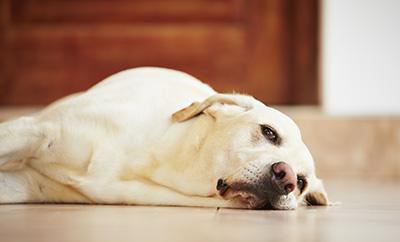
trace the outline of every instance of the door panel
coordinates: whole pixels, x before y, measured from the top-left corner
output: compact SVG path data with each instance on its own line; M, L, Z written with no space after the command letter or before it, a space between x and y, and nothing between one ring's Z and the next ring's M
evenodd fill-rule
M91 0L76 1L60 0L4 0L0 2L1 20L1 41L0 104L9 105L46 104L68 94L86 89L109 75L124 69L140 66L162 66L181 70L189 73L208 83L219 91L248 93L269 104L316 104L318 100L317 89L317 27L318 1L305 0L301 6L297 1L267 0L201 0L189 1L183 0L119 1Z

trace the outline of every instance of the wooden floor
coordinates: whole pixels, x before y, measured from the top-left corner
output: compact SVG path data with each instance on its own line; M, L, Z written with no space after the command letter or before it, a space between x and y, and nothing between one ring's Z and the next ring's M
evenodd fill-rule
M208 241L305 241L309 242L316 241L400 241L400 191L398 182L333 182L327 181L326 185L332 200L341 202L343 204L326 208L320 207L302 208L295 211L262 211L174 207L109 206L65 205L0 205L0 242L7 242L18 241L59 242L69 241L74 242L82 241L84 242L99 241L115 242L122 241Z

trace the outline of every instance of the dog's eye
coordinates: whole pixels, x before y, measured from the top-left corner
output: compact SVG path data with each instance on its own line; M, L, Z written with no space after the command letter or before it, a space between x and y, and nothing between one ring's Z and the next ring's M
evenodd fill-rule
M278 135L274 129L269 126L265 125L261 125L262 132L265 137L271 142L274 144L279 144L279 142L280 140Z
M302 176L298 176L297 181L297 186L301 194L303 192L305 188L307 183L306 179Z

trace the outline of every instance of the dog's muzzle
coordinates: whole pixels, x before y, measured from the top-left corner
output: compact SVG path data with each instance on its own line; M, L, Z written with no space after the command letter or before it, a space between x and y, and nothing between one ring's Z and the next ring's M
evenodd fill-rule
M274 205L275 201L279 200L283 197L285 197L295 190L297 182L297 176L289 165L284 162L277 162L264 169L261 174L257 174L256 179L245 180L225 179L219 179L217 182L216 188L221 196L230 199L238 198L242 201L248 202L250 208L261 208L265 207L276 208Z

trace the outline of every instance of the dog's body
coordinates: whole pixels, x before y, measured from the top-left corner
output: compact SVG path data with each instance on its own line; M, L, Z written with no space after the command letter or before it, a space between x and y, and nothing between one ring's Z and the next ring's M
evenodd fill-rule
M132 69L113 75L84 93L76 94L57 101L38 114L0 124L0 203L49 202L162 205L241 207L259 208L267 203L275 209L295 208L298 203L326 204L327 199L321 183L315 176L312 158L302 141L296 126L289 118L248 96L238 95L218 94L211 88L185 73L166 69L149 67ZM248 190L246 184L258 183L266 176L270 179L271 164L283 160L291 166L284 172L307 176L307 192L289 191L278 195L270 193L271 188L265 188L263 193ZM273 127L281 133L282 144L272 145L264 141L259 129L253 127L257 123L282 123L282 127ZM293 185L288 174L288 180L285 184Z

